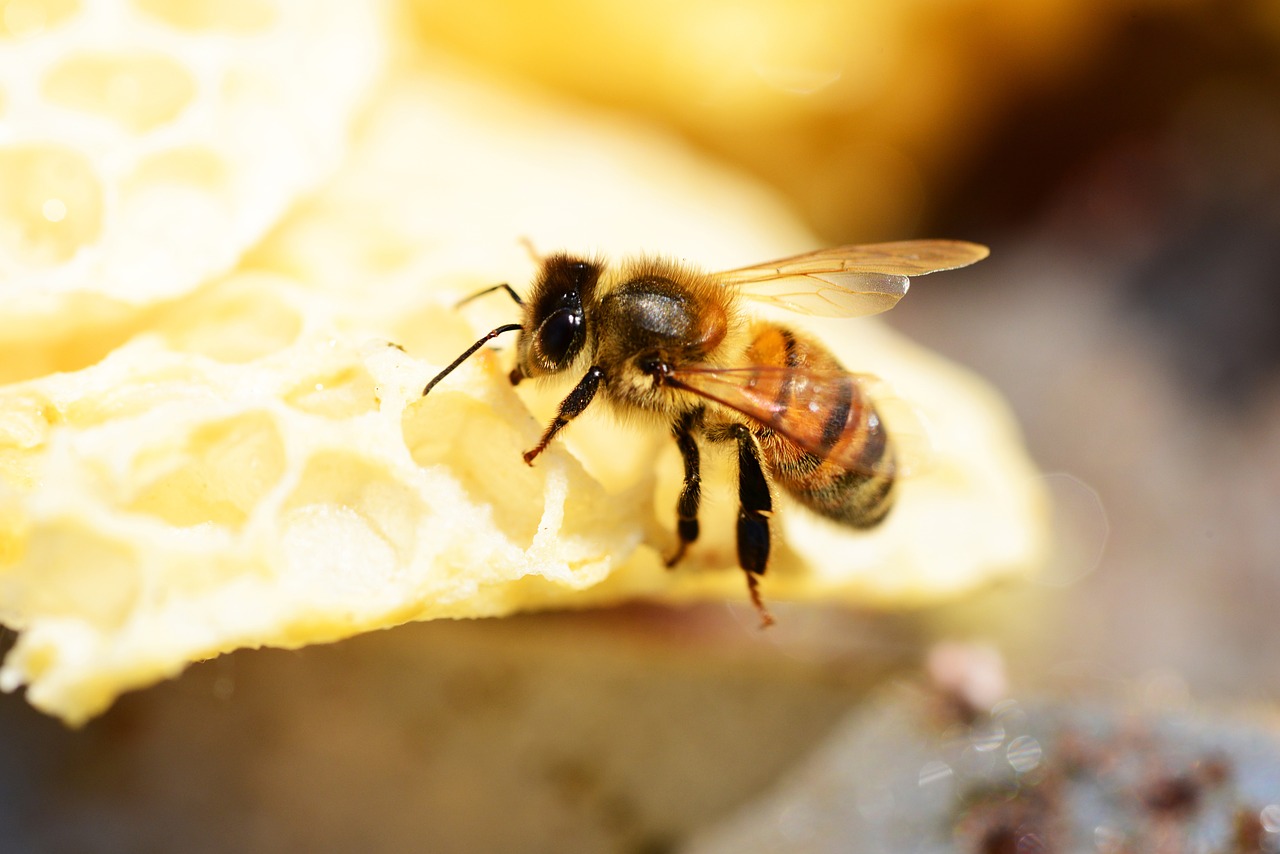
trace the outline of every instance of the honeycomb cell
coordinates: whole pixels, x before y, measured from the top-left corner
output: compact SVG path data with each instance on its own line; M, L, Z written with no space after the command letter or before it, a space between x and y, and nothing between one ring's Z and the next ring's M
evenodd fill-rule
M193 100L196 94L196 84L190 73L176 59L157 53L120 53L102 52L79 54L60 63L47 74L42 83L42 94L49 101L71 109L102 115L113 120L134 134L142 134L174 120Z
M26 450L36 448L44 444L52 425L60 421L61 417L56 408L44 395L30 391L17 391L0 396L0 448L12 448Z
M213 395L202 375L189 364L164 363L151 370L142 361L133 361L135 371L111 384L93 387L61 407L61 416L68 425L83 430L125 419L148 416L156 410L181 406L192 408L209 406L213 401Z
M330 451L318 454L309 461L295 490L282 508L286 514L308 507L323 505L351 509L405 558L413 551L416 521L423 509L419 499L379 464L351 453Z
M100 235L103 215L103 194L99 179L88 159L74 150L54 146L26 145L0 148L0 284L4 279L4 267L14 264L27 269L56 266L69 260L82 248L94 243Z
M73 518L46 521L27 539L22 561L11 570L0 574L0 586L4 591L3 601L23 613L39 613L54 617L64 616L87 621L104 630L117 628L126 620L133 608L141 588L139 556L131 546L90 529Z
M33 314L0 314L0 384L12 383L44 376L52 373L77 371L99 362L109 353L145 329L150 320L150 315L90 294L74 294L63 297L52 310ZM14 276L14 286L24 287L24 279Z
M248 33L265 30L276 21L276 11L272 3L262 0L135 0L135 6L147 14L173 27L191 30L222 30L237 33Z
M0 0L0 39L19 39L38 35L59 25L79 12L80 4L75 0Z
M335 374L322 376L308 377L285 395L285 401L292 406L308 413L331 418L346 418L377 410L378 400L373 378L364 369L349 367Z
M193 298L175 303L156 323L154 328L174 350L201 355L225 363L239 364L248 362L285 348L294 342L302 328L303 320L298 310L272 291L279 286L279 280L268 274L239 273L199 292Z
M54 406L42 396L31 392L18 392L0 396L0 489L7 487L24 492L32 486L37 477L39 452L45 444L52 425L61 419Z
M545 495L546 464L532 467L523 464L520 455L530 443L527 437L521 435L510 420L495 412L491 406L467 395L458 393L437 392L406 408L402 420L404 440L414 461L423 466L445 465L477 505L490 508L496 525L519 547L528 548L536 537L541 511L531 511L528 497Z
M210 149L197 146L191 146L156 153L142 160L125 182L125 192L141 192L153 187L178 186L193 187L212 192L224 192L230 184L230 168L222 157Z
M322 577L337 590L360 584L363 578L383 579L410 561L416 546L416 525L424 510L420 499L379 464L351 453L332 451L319 453L308 462L296 488L282 508L282 521L291 568L308 577Z
M182 447L158 450L137 460L135 468L146 485L133 497L128 509L153 515L171 524L182 527L211 523L237 530L247 520L264 496L282 478L285 467L285 451L282 437L270 417L261 413L251 413L202 426L193 432Z

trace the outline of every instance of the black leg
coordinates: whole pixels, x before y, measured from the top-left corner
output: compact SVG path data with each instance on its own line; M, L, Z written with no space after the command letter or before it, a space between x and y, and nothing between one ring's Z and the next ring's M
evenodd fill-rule
M523 306L523 301L507 282L486 288L485 288L469 295L455 304L455 308L460 307L477 298L488 294L498 290L505 290L506 292L518 306Z
M684 414L673 424L673 436L679 448L684 464L684 480L677 506L677 530L680 540L676 552L665 561L668 568L675 566L684 555L689 544L697 540L699 532L698 514L701 494L700 483L700 459L698 446L693 431L700 421L702 410L698 409Z
M582 413L593 399L604 376L603 370L597 366L592 366L584 377L562 402L556 417L544 432L537 446L523 454L523 459L528 465L532 465L533 461L548 445L557 433L572 420Z
M730 431L738 443L739 483L739 496L740 506L737 527L737 545L740 566L746 571L750 596L761 617L762 628L773 624L773 619L764 605L757 588L759 576L765 572L770 549L769 515L772 511L772 497L761 465L759 447L749 428L744 425L735 425Z
M423 396L427 395L439 382L489 341L501 334L522 329L521 324L506 324L491 331L477 341L427 383L423 391Z

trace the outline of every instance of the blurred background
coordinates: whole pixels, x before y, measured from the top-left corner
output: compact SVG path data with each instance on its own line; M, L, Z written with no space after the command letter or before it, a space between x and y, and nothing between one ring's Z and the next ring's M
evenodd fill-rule
M72 733L10 695L0 696L4 765L0 848L37 851L678 851L784 781L889 684L919 678L927 649L941 638L979 639L1000 652L1014 693L1069 703L1137 697L1217 722L1270 717L1280 686L1280 634L1272 629L1280 585L1280 189L1280 5L1270 0L952 0L601 4L581 0L444 2L412 0L396 16L404 35L490 75L649 121L775 188L826 244L920 237L961 237L993 247L983 265L917 286L887 322L990 379L1011 402L1058 505L1059 546L1042 576L920 614L868 614L778 604L779 627L760 637L748 613L723 606L533 615L503 621L416 625L303 652L245 651L194 667L178 680L123 699L107 715ZM795 850L881 850L847 828L837 847L795 845ZM969 845L956 835L953 850L1007 850Z

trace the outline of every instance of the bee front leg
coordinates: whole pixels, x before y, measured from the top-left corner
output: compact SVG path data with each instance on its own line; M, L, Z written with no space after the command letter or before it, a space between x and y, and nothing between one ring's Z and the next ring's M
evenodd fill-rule
M523 454L524 461L531 466L534 460L549 444L558 432L572 420L582 413L593 399L605 375L603 369L594 365L562 402L556 417L546 429L537 445Z
M684 476L682 489L677 504L677 530L680 542L675 553L664 562L669 569L674 566L683 558L689 544L697 540L699 533L698 515L701 495L700 480L700 459L699 450L693 431L701 422L702 410L698 409L683 414L673 425L672 432L682 457L684 465Z
M758 590L758 577L765 572L770 549L769 515L772 511L772 496L761 464L759 445L748 427L737 423L730 430L730 435L738 442L738 481L740 506L737 527L737 546L739 563L746 573L750 597L760 615L762 628L772 625L774 620L764 605Z

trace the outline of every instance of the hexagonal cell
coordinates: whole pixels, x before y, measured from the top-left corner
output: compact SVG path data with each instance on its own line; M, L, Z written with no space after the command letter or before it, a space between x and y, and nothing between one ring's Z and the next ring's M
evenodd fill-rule
M19 391L0 396L0 490L6 486L21 491L29 489L37 479L39 450L44 446L52 425L60 420L60 415L54 405L42 394Z
M272 3L262 0L135 0L135 7L171 26L192 30L223 30L239 33L249 33L269 28L276 21L276 10Z
M155 153L141 160L133 172L124 182L125 192L140 192L152 187L176 185L192 187L211 192L223 192L228 188L230 180L230 167L219 154L207 148L196 146L190 146Z
M45 394L34 391L16 390L0 396L0 448L32 449L42 446L47 439L51 425L61 421L61 416L56 407Z
M527 549L533 542L543 510L541 498L546 492L546 466L527 467L521 460L521 454L530 443L515 426L495 412L492 407L465 394L438 391L406 408L402 420L404 439L414 461L423 466L445 465L477 505L491 508L495 524L517 545Z
M129 509L153 515L171 524L184 527L212 523L235 529L243 525L265 495L283 476L285 469L285 449L281 435L273 420L264 413L247 413L237 417L204 425L192 432L183 446L157 450L136 460L135 470L147 483L129 503Z
M0 0L0 39L17 39L35 36L45 32L67 21L80 11L80 3L76 0Z
M96 241L102 228L103 195L98 176L89 160L75 150L49 145L24 145L0 149L0 258L27 268L55 266L69 260L82 248ZM8 265L0 260L0 268Z
M132 133L141 134L173 121L197 94L195 81L185 67L174 58L157 53L128 52L122 53L101 52L78 54L58 64L43 79L41 92L47 100L65 107L111 118Z
M28 380L54 373L67 373L81 370L99 362L111 352L145 330L151 322L151 314L94 293L62 293L57 300L44 301L29 312L0 313L0 385ZM0 251L0 282L13 289L30 287L21 270L5 271L5 258Z
M364 369L356 367L348 367L335 374L313 376L307 378L284 396L285 401L292 406L306 412L330 418L346 418L377 410L379 404L374 380Z
M130 353L128 374L109 384L90 384L79 390L77 395L62 402L59 411L65 423L80 430L136 417L141 418L158 409L183 404L189 407L202 407L211 404L211 394L206 377L191 363L174 363L169 360L153 365L146 358L140 359ZM146 427L161 430L153 420Z
M303 320L297 309L277 294L280 280L271 274L241 273L218 282L171 306L153 327L173 349L197 354L225 363L245 363L285 348L294 342L302 328Z
M27 540L19 563L0 576L4 601L20 613L41 615L46 618L64 616L89 620L102 629L116 628L129 616L141 588L139 555L130 546L87 527L77 519L67 518L42 523Z
M379 464L350 453L327 450L310 459L296 488L283 507L281 524L292 570L310 579L323 574L331 591L363 586L361 579L376 575L381 581L410 561L416 547L416 524L423 511L421 500Z

